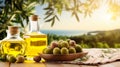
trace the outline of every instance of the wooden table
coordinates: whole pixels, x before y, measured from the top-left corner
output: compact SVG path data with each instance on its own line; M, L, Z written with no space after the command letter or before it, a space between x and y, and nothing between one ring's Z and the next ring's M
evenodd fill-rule
M16 63L12 63L10 64L6 62L0 62L0 67L120 67L120 62L115 62L102 65L94 66L85 65L81 65L67 64L60 64L46 63L33 63L35 62L29 63L18 63L20 64Z
M32 61L32 62L18 63L12 63L4 62L0 62L0 67L120 67L120 61L113 62L105 64L99 65L95 65L97 66L93 65L95 66L91 65L84 65L70 64L65 64L51 63L47 63L49 62L43 63L36 63ZM100 50L99 49L84 49L87 50L91 51L92 50L92 52L95 52L96 50Z

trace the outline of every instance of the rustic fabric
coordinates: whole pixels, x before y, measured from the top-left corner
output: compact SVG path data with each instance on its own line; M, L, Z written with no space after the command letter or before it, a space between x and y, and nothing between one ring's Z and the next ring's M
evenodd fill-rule
M60 63L69 64L73 64L86 65L96 65L109 63L117 61L120 61L120 49L84 49L85 53L87 50L88 53L85 57L76 59L77 60L71 61L50 61L50 63Z

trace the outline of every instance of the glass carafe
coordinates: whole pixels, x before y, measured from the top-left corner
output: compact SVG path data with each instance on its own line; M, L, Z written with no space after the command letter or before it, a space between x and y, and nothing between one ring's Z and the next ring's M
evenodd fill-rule
M1 52L4 54L10 54L16 56L19 54L25 54L26 44L26 42L20 37L20 33L19 28L18 26L8 26L8 30L6 31L7 33L7 37L2 40L0 44L1 46Z
M38 53L42 53L42 50L47 47L47 35L42 33L41 34L39 27L40 29L38 21L38 16L37 15L33 15L29 18L31 18L30 21L30 23L29 28L30 28L29 32L27 32L24 36L24 38L28 45L27 46L26 55L31 58L32 57L38 55Z

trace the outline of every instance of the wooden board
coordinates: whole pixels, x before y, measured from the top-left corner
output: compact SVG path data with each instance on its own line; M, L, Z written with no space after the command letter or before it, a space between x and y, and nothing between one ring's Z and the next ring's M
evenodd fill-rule
M45 63L26 63L18 64L14 63L16 64L11 64L10 67L96 67L98 66L93 66L81 65L68 64L59 64L47 63L43 64Z
M98 67L98 66L86 65L81 65L69 64L57 64L49 63L44 64L47 66L45 67ZM119 67L119 66L118 65L118 67Z
M49 63L44 64L47 66L45 67L80 67L80 65L67 64L59 64Z
M13 63L9 64L8 62L0 62L0 67L120 67L120 61L118 61L110 63L99 65L94 66L88 65L84 65L70 64L64 64L60 63L62 64L56 63L47 63L49 62L43 63L36 63L32 61L32 62L25 61L27 62L23 63ZM87 51L90 50L93 52L97 51L95 50L100 50L98 49L86 49Z
M12 67L46 67L45 64L41 63L13 63L9 66Z
M0 62L0 67L10 67L10 64L7 62Z
M82 65L68 64L62 64L48 63L36 63L32 62L18 63L13 63L9 64L8 62L0 62L0 67L120 67L120 61L118 61L116 62L110 63L96 66Z

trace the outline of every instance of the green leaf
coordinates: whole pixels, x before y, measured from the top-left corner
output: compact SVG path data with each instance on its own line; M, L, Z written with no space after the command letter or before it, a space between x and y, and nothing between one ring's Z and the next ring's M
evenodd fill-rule
M54 9L50 7L46 7L46 8L43 9L45 10L52 10Z
M47 14L47 16L43 19L46 19L52 15L54 13L51 13Z
M29 16L35 14L32 12L30 12L25 15Z
M60 16L62 12L62 8L58 8L57 11L59 15L60 13Z
M75 14L74 10L72 13L72 16L76 15Z
M51 25L51 27L54 25L55 21L55 17L54 15Z
M27 9L26 10L27 13L32 12L34 11L35 7L31 7Z
M41 4L43 5L45 2L45 0L40 0L42 1Z
M16 23L19 21L13 20L10 21Z
M15 8L16 8L20 10L21 10L18 5L14 2L13 1L14 7Z
M55 16L58 21L60 21L60 20L56 14Z
M6 30L7 29L0 29L0 33Z
M34 2L30 3L28 6L27 4L27 8L30 8L35 6L36 4L37 6L36 2Z
M20 22L22 27L24 27L24 26L23 22Z
M23 2L23 0L18 0L18 3L17 4L21 11L22 10L23 10L22 6Z
M75 16L78 22L80 21L77 13L75 13Z
M29 17L27 16L26 16L26 21L27 25L29 21Z
M18 10L17 10L13 13L16 13L21 14L22 12Z
M53 20L53 18L51 18L47 20L44 22L49 22Z
M77 2L76 0L72 0L74 1L74 6L76 6Z
M53 13L51 14L55 13L54 12L50 10L48 10L45 14L45 15Z

